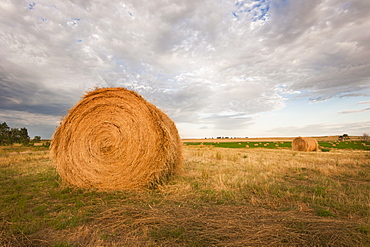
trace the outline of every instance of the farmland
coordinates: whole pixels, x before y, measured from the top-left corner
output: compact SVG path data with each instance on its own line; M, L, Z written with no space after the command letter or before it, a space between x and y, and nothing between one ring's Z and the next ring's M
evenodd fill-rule
M206 139L184 139L183 142L186 145L193 145L210 146L226 148L259 148L282 149L292 149L292 142L293 138L283 138L248 138ZM358 136L354 136L347 140L341 141L338 140L338 136L324 136L322 137L314 137L318 142L319 146L322 151L329 151L332 149L338 149L361 150L370 150L370 142L364 141L362 137Z
M88 191L67 187L62 184L46 147L1 147L0 155L0 246L199 246L370 246L370 152L349 142L350 148L343 148L334 140L323 140L319 145L328 148L329 152L296 152L289 149L289 140L259 140L254 142L237 140L232 145L226 141L224 147L216 145L216 139L213 144L188 142L183 146L185 161L183 173L154 189L114 192Z
M281 149L291 149L292 147L291 142L276 141L274 142L268 142L263 142L185 142L185 145L191 145L198 146L196 145L207 146L211 146L225 148L258 148ZM368 143L359 141L351 141L341 142L318 142L320 148L324 151L329 151L329 149L341 149L362 150L370 150L370 146Z

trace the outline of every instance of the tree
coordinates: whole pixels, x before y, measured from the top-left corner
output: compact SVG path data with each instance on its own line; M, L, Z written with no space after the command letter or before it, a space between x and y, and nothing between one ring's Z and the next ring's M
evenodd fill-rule
M29 144L30 138L28 134L28 130L25 128L21 128L19 131L19 136L20 140L19 140L22 144L27 145Z
M41 136L35 136L33 140L33 142L38 143L41 141Z
M4 122L0 124L0 145L3 145L8 144L9 135L9 131L10 129L8 125L7 126L6 122Z
M364 133L363 136L365 142L368 142L369 140L369 135L366 133Z
M6 145L16 143L21 143L25 145L29 143L30 138L28 135L28 130L25 128L17 129L19 128L9 128L9 127L4 121L0 126L0 145Z
M343 134L343 139L345 140L350 139L348 135L349 134Z
M18 143L20 142L20 136L19 129L15 128L11 128L9 132L8 138L8 142L9 144Z

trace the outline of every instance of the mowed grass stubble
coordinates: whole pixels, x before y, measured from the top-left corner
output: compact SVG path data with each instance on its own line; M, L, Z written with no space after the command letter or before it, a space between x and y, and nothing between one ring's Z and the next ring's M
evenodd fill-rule
M169 182L158 187L137 192L104 192L76 189L63 186L47 151L43 150L23 153L0 151L0 246L138 246L156 246L160 245L181 246L238 246L247 245L262 246L267 244L271 246L368 246L370 242L370 200L369 196L370 166L370 153L365 151L296 152L288 149L228 149L209 146L184 146L185 165L183 174L174 177Z

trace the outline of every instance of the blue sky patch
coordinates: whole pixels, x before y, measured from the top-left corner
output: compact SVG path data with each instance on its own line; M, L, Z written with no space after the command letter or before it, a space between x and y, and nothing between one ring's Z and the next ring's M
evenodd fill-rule
M36 3L34 2L30 4L29 5L29 9L32 10L35 8Z
M268 12L270 8L270 0L240 0L242 1L237 1L237 3L235 3L236 10L232 12L233 16L239 19L241 17L244 15L249 17L252 21L265 20L266 20L268 16Z

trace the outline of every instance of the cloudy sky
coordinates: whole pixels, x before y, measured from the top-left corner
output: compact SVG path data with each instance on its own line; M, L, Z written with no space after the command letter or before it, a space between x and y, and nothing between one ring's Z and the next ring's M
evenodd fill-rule
M0 8L0 122L5 122L12 127L26 127L31 137L39 135L43 138L50 138L63 115L76 103L85 92L97 87L125 87L136 91L167 114L176 124L182 138L229 136L251 137L340 135L346 133L350 135L361 135L370 131L370 0L364 0L186 0L112 0L108 1L94 0L1 0Z

